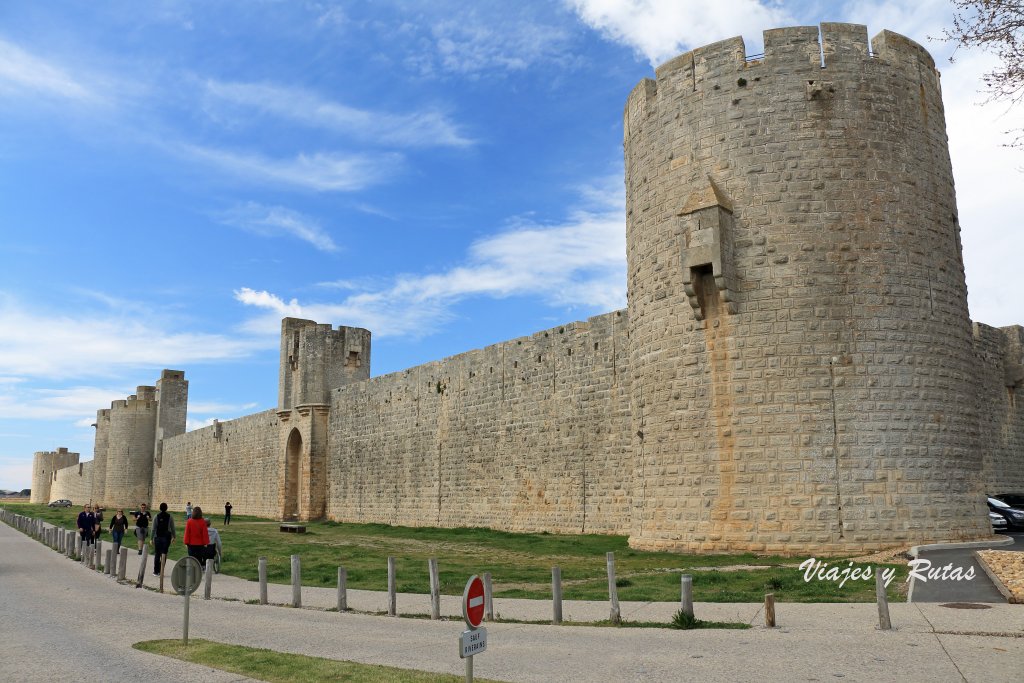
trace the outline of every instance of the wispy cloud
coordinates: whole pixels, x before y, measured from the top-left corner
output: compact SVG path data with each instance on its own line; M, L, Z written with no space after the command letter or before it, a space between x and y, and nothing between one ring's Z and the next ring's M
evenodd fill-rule
M327 130L382 146L401 147L464 147L474 144L447 115L434 108L407 114L394 114L357 108L325 99L310 91L298 88L259 83L232 83L212 81L205 81L204 92L209 106L217 101L252 108L303 125Z
M337 251L338 247L326 230L314 219L299 212L279 206L267 206L253 202L249 202L234 207L218 215L219 222L265 237L289 236L307 242L319 250L329 252Z
M473 297L535 296L553 306L609 310L625 305L625 246L622 190L617 176L613 181L579 189L586 203L559 223L543 223L530 219L514 219L495 235L479 240L470 247L465 263L436 274L402 274L385 287L358 291L337 302L302 302L260 289L242 288L234 293L239 302L268 312L248 322L250 331L266 333L279 327L280 316L292 316L369 328L378 336L422 336L433 332L452 316L451 308L460 301Z
M0 391L0 414L9 419L56 420L75 419L78 427L89 427L95 420L96 410L108 407L112 401L125 398L130 392L123 388L117 388L77 385L58 389L27 388L23 386L16 391Z
M792 24L791 15L776 3L757 0L719 0L715 2L681 2L677 0L623 0L616 2L605 0L566 0L567 4L577 13L582 21L611 40L630 47L655 66L687 50L737 35L745 35L759 44L763 29Z
M239 153L221 149L185 144L178 148L183 155L196 161L212 165L239 178L263 184L302 188L319 192L346 192L357 191L382 182L398 173L403 165L403 157L398 153L356 154L345 155L319 152L311 155L301 154L291 159L272 159L256 153Z
M60 65L47 61L28 52L14 44L0 39L0 93L28 93L65 100L70 100L82 104L99 104L104 100L93 88Z
M0 346L4 351L0 356L0 375L7 377L61 377L112 376L127 368L162 367L240 358L265 347L265 341L199 332L181 332L152 312L141 316L132 306L122 309L83 307L72 311L48 312L34 308L26 309L11 295L0 292Z
M520 20L512 20L495 25L470 17L465 17L458 20L450 20L437 23L431 29L439 65L442 70L462 74L478 74L494 70L521 71L543 61L560 60L567 57L567 47L570 34L562 27Z

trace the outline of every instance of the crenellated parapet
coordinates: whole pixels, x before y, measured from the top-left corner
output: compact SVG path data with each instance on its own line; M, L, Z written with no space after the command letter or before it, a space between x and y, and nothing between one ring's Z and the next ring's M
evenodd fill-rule
M300 405L329 403L330 390L355 382L367 379L370 373L371 334L367 329L341 326L335 329L329 324L319 324L313 321L285 317L282 321L278 410L289 410Z
M32 483L30 503L44 504L50 502L50 495L52 487L52 483L56 478L58 470L76 465L79 461L79 453L71 452L65 447L60 447L56 451L36 452L33 458Z

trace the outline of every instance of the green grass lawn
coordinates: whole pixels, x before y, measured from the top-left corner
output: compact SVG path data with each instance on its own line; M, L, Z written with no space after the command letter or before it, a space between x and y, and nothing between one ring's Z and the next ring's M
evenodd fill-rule
M179 640L158 640L135 643L132 648L243 675L258 680L278 683L313 683L342 681L384 683L420 683L435 682L456 683L465 677L320 658L194 639L190 639L188 647ZM490 679L474 678L482 683L488 683Z
M841 590L836 583L823 581L805 582L796 565L804 559L749 554L721 555L691 555L630 550L625 536L591 535L521 534L479 529L414 528L328 522L306 522L307 534L282 534L276 521L234 515L230 526L222 527L217 516L213 525L220 530L224 549L222 572L256 581L258 556L267 556L269 582L290 584L290 555L301 556L303 585L336 586L338 565L346 567L350 589L386 590L386 557L395 556L399 592L429 593L428 558L438 558L442 594L460 595L470 574L492 573L495 597L550 598L551 566L561 567L564 600L607 600L606 552L615 552L618 596L621 601L678 601L681 573L692 574L694 600L709 602L761 602L766 592L774 592L777 601L802 602L874 602L874 581L849 581ZM41 505L9 504L5 508L73 529L80 508L54 509ZM908 568L904 565L885 565L896 569L896 578L889 587L890 601L901 601ZM183 514L175 514L178 535L169 557L174 560L185 554L181 541ZM732 570L715 568L749 564L763 568ZM135 548L135 538L128 533L124 544ZM109 532L102 539L110 542Z

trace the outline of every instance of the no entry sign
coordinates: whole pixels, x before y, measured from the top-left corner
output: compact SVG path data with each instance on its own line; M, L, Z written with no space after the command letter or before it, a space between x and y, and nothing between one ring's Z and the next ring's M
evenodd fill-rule
M472 630L477 628L482 624L484 613L484 587L483 582L477 575L473 575L467 583L464 591L462 608L465 622Z

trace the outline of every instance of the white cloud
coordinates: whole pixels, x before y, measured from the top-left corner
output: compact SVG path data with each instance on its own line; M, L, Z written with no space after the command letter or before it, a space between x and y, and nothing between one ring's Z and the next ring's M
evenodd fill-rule
M473 144L447 116L435 109L406 114L392 114L356 108L321 98L317 94L298 88L256 83L233 83L206 81L205 92L208 99L250 107L303 125L320 128L347 135L379 145L406 147L468 146Z
M170 367L192 363L239 358L266 347L265 341L199 332L175 332L172 327L153 313L141 314L133 305L122 309L102 309L79 308L71 312L50 312L24 309L13 296L0 292L0 346L4 351L0 356L0 375L14 377L59 377L112 376L126 368Z
M186 431L188 432L207 427L212 426L217 418L213 417L202 419L203 420L187 418L186 421Z
M330 252L337 251L338 247L331 237L315 219L293 210L278 206L267 206L248 201L220 214L219 218L222 223L265 237L275 237L281 235L294 237L309 243L319 250Z
M444 71L467 75L484 73L496 70L521 71L543 61L561 61L567 58L569 33L561 27L507 16L495 23L481 20L470 14L457 19L438 22L431 29L438 67Z
M525 219L516 220L495 235L473 243L465 263L436 274L407 274L396 277L390 286L353 293L339 302L301 302L266 291L242 288L234 293L238 302L268 311L267 315L249 321L247 330L268 334L279 327L282 315L368 328L377 336L421 336L436 331L439 325L451 317L450 307L468 297L536 296L553 306L582 307L603 311L625 306L625 239L622 190L617 179L599 187L581 188L580 193L590 202L559 223L547 224Z
M971 317L975 320L998 326L1024 323L1024 300L1019 296L1021 276L1018 256L1024 252L1024 235L1019 226L1019 213L1016 209L1024 176L1024 151L1004 146L1013 138L1005 131L1024 128L1024 106L1009 110L1005 103L981 104L987 97L978 92L981 74L994 64L994 58L985 53L959 53L956 64L944 65L942 83L945 101L950 150L955 180Z
M751 40L746 49L751 53L758 52L751 46L761 44L762 30L794 23L788 13L775 3L756 0L719 0L715 2L682 2L678 0L566 0L567 4L578 14L582 21L612 41L628 46L647 59L655 66L687 50L741 34Z
M383 181L398 173L402 165L403 157L397 153L357 154L344 155L327 153L301 154L292 159L271 159L255 153L241 153L201 146L185 144L178 148L179 152L194 160L212 165L243 179L265 184L295 187L321 192L347 192L360 190Z
M0 392L0 413L7 419L56 420L74 419L77 427L89 427L95 420L96 410L103 408L109 408L111 401L124 399L130 392L120 388L85 386L80 385L57 389L47 389L20 387L15 391Z
M9 42L0 40L0 93L30 92L39 95L74 101L81 104L98 104L103 99L90 87L61 67L37 57Z

